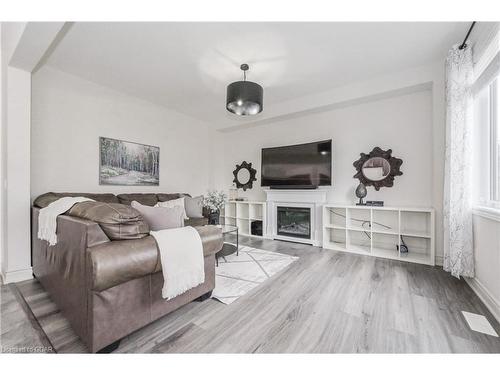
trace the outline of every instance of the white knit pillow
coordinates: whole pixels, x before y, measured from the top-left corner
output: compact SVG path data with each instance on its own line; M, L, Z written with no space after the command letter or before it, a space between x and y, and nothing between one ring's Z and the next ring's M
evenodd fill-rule
M188 217L185 210L185 205L184 196L180 198L162 202L158 202L155 206L156 207L165 207L170 208L179 206L182 207L183 211L183 220L188 219Z

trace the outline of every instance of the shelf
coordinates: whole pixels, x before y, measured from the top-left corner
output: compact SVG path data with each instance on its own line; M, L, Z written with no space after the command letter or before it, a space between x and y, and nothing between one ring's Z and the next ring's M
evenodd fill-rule
M371 253L370 248L369 246L357 245L350 245L348 250L347 248L346 251L358 254L362 254L367 255Z
M252 233L239 233L239 235L247 237L259 238L261 239L266 238L265 236L250 234Z
M380 210L397 211L430 213L435 211L432 207L404 207L382 206L360 206L349 204L335 204L329 203L324 205L325 208L330 209L346 209L369 210Z
M227 201L226 204L249 204L260 205L264 205L267 203L264 201L240 201L230 200L232 201Z
M405 261L417 263L432 264L430 256L430 254L416 253L409 252L407 253L402 253L400 257L401 260L405 260Z
M237 226L240 235L261 238L266 238L266 202L244 201L226 201L224 209L224 223ZM263 235L261 236L251 234L251 222L258 221L262 222Z
M326 246L328 247L325 247L332 250L341 251L346 251L346 244L344 243L331 242L327 242Z
M325 248L342 251L350 253L361 254L383 258L430 265L434 265L435 250L434 229L435 223L434 212L433 208L410 208L340 205L326 204L323 211L323 239ZM400 254L398 250L401 240L401 235L410 252ZM346 216L345 220L341 216L332 214L332 211ZM366 226L361 226L363 221Z
M343 226L328 224L323 226L326 228L331 229L333 229L345 230L347 229Z
M372 250L372 255L379 257L390 259L394 259L399 260L399 253L396 249L392 250L381 248L374 247Z
M348 230L350 230L360 232L369 232L367 233L371 232L370 228L355 227L349 226L351 227L347 227L347 229ZM340 229L346 229L346 228L337 228Z
M373 230L370 232L377 234L381 234L394 235L399 236L399 233L394 231L386 230Z
M224 217L224 224L231 225L236 225L236 219L234 218L228 217Z
M401 213L401 231L403 235L425 238L431 238L431 226L433 225L429 219L429 214L422 212L406 211Z
M422 232L416 231L412 232L408 231L401 233L402 236L415 237L425 238L430 239L431 237L432 236L428 233L423 231Z

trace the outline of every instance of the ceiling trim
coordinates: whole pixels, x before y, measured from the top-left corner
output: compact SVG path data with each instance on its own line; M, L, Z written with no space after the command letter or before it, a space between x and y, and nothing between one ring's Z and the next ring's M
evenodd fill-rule
M252 122L250 123L246 123L226 128L218 129L219 132L228 133L268 124L286 121L306 116L325 112L371 102L395 97L423 91L428 91L432 90L433 82L429 81L420 84L367 96L344 101L296 112Z
M62 37L59 36L65 24L64 22L28 22L25 26L21 36L9 62L9 65L28 72L33 72L46 55L48 50L53 46L55 40Z
M324 92L280 103L275 104L265 112L250 119L243 119L239 118L234 121L223 124L216 130L220 132L229 132L289 119L367 102L424 90L431 89L435 80L442 74L442 63L441 61L389 75L385 75L369 80L340 87Z

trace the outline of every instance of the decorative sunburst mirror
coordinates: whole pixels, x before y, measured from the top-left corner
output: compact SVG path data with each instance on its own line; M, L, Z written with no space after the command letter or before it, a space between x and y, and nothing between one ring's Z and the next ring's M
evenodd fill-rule
M248 163L244 160L240 165L236 165L236 169L233 172L234 177L233 181L236 185L237 188L241 188L245 191L252 188L253 184L253 181L256 181L256 170L252 167L252 163Z
M378 147L375 147L369 154L361 153L359 159L352 164L356 168L357 172L353 177L358 178L360 182L366 186L373 186L378 191L382 187L392 187L394 183L394 178L403 174L400 170L403 160L391 156L393 150L389 149L385 151Z

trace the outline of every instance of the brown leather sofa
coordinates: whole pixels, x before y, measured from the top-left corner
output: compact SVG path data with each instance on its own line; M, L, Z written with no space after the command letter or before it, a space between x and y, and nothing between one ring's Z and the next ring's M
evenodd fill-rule
M163 299L161 295L163 279L159 254L155 240L149 234L149 228L138 212L128 205L134 199L144 204L153 205L159 200L176 199L180 194L121 194L47 193L34 200L32 211L32 253L33 273L61 310L91 352L96 352L113 344L123 337L192 301L209 297L215 285L215 253L222 248L223 241L220 229L214 226L195 226L206 224L207 220L199 219L185 223L196 227L202 240L205 266L205 282L170 300ZM78 203L57 219L57 244L53 246L37 238L39 210L62 196L86 196L97 201Z

